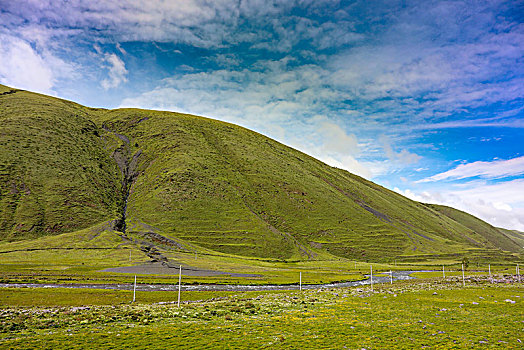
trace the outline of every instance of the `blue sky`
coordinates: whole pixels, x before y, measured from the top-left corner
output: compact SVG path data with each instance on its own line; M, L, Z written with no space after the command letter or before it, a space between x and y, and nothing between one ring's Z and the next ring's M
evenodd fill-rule
M524 1L323 1L217 0L57 1L0 1L0 82L11 86L50 94L95 107L136 107L177 111L207 116L235 123L255 130L318 158L331 165L346 169L417 200L450 205L478 216L497 226L524 230Z

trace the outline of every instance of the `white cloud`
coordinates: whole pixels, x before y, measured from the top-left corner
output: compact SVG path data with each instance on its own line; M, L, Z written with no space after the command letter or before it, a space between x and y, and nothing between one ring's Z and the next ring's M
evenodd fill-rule
M108 77L102 80L101 83L102 87L106 90L117 87L122 83L127 82L126 76L128 72L123 61L115 54L105 54L104 61L109 64L108 71Z
M461 2L432 2L424 5L408 5L405 11L401 10L396 15L399 20L386 24L383 32L366 41L330 58L327 69L331 71L330 81L333 86L349 95L350 100L359 102L360 111L370 114L376 114L380 126L391 125L398 133L409 124L414 129L425 129L449 127L503 126L524 127L522 120L508 120L476 121L487 116L472 109L487 107L492 104L516 101L524 95L523 71L519 63L524 54L524 25L509 21L503 24L496 19L499 11L508 5L497 2L479 2L472 4ZM505 107L518 111L520 104ZM461 114L459 120L454 116Z
M325 2L266 0L217 0L213 1L201 0L136 0L102 1L79 0L75 1L27 0L20 0L15 3L6 2L4 11L9 14L30 23L45 23L52 27L74 28L82 30L87 35L98 36L100 40L124 42L129 41L150 41L184 43L198 47L215 48L247 42L253 44L267 45L267 49L288 51L301 40L310 40L315 46L323 48L346 44L362 38L351 30L351 23L315 23L306 18L289 15L291 9L298 6L305 9ZM240 24L246 28L238 30Z
M327 155L323 153L316 155L314 151L308 154L315 156L322 161L330 166L346 170L354 174L358 175L367 179L371 178L373 175L372 171L364 164L360 162L350 155L339 155L335 157Z
M359 152L359 147L357 137L353 134L349 134L339 125L324 116L315 116L307 121L312 132L306 133L307 137L296 138L297 135L289 135L295 138L294 143L297 148L313 156L331 166L346 170L350 172L369 179L374 175L370 168L355 158Z
M386 135L382 135L379 139L388 158L393 161L398 162L401 164L406 165L417 163L422 157L414 153L411 153L405 149L399 152L394 151L391 145L391 141Z
M459 189L443 190L426 190L422 192L413 191L409 189L403 190L395 188L395 191L407 197L417 201L428 203L447 205L469 213L478 217L495 226L500 227L519 230L524 232L524 179L515 179L517 180L508 181L490 185L474 183L464 184Z
M455 179L461 179L477 177L492 179L521 175L524 174L524 156L506 160L495 160L490 162L480 161L471 163L461 164L454 168L445 172L434 175L425 179L419 180L418 183Z
M27 42L21 39L12 36L0 35L0 81L4 84L17 88L26 89L50 94L55 80L55 76L51 68L47 63L45 57L39 53Z
M324 102L336 103L342 96L328 86L322 84L323 69L315 65L292 66L293 60L289 58L274 61L268 60L259 61L252 65L252 69L224 70L224 69L205 72L192 72L171 77L162 81L157 88L133 98L127 98L121 103L121 107L135 107L165 109L208 116L247 125L252 127L274 122L284 123L288 121L311 117L318 114L325 115L329 108Z
M322 149L323 153L330 154L334 153L337 154L349 154L353 155L359 152L357 137L353 134L349 134L341 127L324 117L314 117L313 120L318 122L317 133L323 141L322 142Z

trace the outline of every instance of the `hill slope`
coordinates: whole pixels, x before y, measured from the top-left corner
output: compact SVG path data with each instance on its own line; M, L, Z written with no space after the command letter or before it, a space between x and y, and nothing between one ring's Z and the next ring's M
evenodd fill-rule
M456 221L472 231L478 233L493 245L505 250L516 252L520 250L521 246L515 239L502 229L496 228L489 224L467 213L450 207L439 205L427 205L430 207Z
M516 243L522 248L524 248L524 232L519 231L515 230L510 230L501 228L497 228L498 230Z
M97 126L87 117L89 109L70 102L22 91L1 87L0 92L0 192L0 237L11 239L33 237L49 234L67 232L90 226L117 215L121 200L118 169L106 151Z
M106 110L89 108L55 98L3 87L0 91L0 190L0 239L19 239L78 230L99 224L125 238L159 242L174 249L280 259L316 259L333 256L365 260L384 260L399 256L422 254L450 254L471 249L520 251L519 246L499 231L485 231L485 223L474 219L443 213L442 208L418 203L343 170L331 167L313 158L245 128L210 119L177 113L130 109Z

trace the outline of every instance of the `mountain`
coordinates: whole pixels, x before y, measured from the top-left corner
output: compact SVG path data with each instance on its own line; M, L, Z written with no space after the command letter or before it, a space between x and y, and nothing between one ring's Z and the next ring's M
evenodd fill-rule
M421 256L443 256L466 252L470 254L507 254L501 251L521 253L523 248L511 236L468 214L446 207L418 203L346 171L331 167L305 154L250 130L228 123L187 114L135 109L94 109L56 98L0 86L0 241L24 240L87 229L106 231L130 240L140 239L183 250L285 260L321 259L334 256L361 260L390 261L394 258Z

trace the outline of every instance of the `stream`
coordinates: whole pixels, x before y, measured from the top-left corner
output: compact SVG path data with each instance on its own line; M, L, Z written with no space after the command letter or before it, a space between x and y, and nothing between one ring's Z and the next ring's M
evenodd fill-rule
M181 284L181 291L260 291L283 290L299 290L299 284L287 285L222 285L216 284L186 285ZM81 283L77 284L31 283L0 283L0 288L69 288L92 289L127 290L133 290L133 283L125 284L89 284ZM341 288L368 285L372 282L367 274L368 279L357 281L310 285L302 285L302 289ZM137 283L136 288L137 291L178 291L178 285L174 284L143 284ZM392 271L393 281L402 280L414 279L411 274L419 271ZM385 276L377 276L373 275L373 284L382 283L390 283L390 278L389 273L379 273Z

